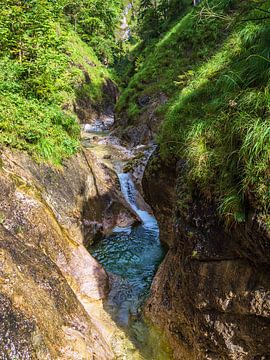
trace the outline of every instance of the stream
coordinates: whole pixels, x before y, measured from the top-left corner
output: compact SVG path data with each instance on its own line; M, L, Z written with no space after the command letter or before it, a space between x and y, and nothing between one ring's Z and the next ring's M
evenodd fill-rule
M137 202L137 197L138 193L130 173L123 173L121 170L123 164L117 165L119 181L123 195L126 200L132 208L141 219L141 224L131 227L115 227L112 233L96 243L89 248L90 253L103 265L109 275L111 288L107 301L104 304L104 308L110 315L117 325L123 329L140 352L142 359L149 360L167 360L171 359L170 352L162 336L150 325L143 319L142 308L143 304L149 294L150 287L157 269L165 255L165 250L159 240L159 231L158 224L154 216L147 211L140 208Z

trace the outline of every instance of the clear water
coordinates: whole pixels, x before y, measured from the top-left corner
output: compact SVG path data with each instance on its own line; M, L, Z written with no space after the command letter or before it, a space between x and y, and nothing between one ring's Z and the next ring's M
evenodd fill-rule
M142 220L142 224L136 227L130 228L115 228L113 234L105 238L90 249L91 253L104 267L110 275L111 283L111 289L108 300L105 306L107 310L117 324L126 330L130 337L142 354L143 359L150 360L164 360L171 359L169 352L162 340L162 336L144 323L141 314L141 307L148 294L153 278L158 266L164 257L165 251L159 240L159 229L156 219L146 211L139 209L136 203L136 190L130 174L119 174L119 180L121 185L121 189L126 199L134 210Z

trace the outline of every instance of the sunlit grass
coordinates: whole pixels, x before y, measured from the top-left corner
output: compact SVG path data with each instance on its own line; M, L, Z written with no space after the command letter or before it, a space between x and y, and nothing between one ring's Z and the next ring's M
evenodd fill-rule
M101 102L105 80L109 75L108 71L100 63L91 48L82 42L78 35L71 30L67 30L61 51L48 48L43 50L32 64L21 64L15 60L5 57L0 59L0 144L26 151L39 161L48 161L54 164L61 164L62 160L72 155L79 149L80 131L79 124L73 109L76 98L80 96L87 97L93 104Z
M270 98L269 94L270 78L270 28L269 21L246 21L261 16L261 12L255 9L253 2L226 0L219 1L209 0L189 12L151 49L120 99L118 106L119 111L128 105L132 109L137 103L138 97L144 94L151 96L161 91L165 93L170 99L166 106L161 106L157 111L164 119L157 139L162 157L166 161L172 158L185 159L187 164L186 181L190 189L194 185L218 203L219 211L228 223L241 222L245 219L245 203L251 197L257 209L267 214L270 202L269 164L270 156L270 119L269 114ZM129 112L131 124L138 122L138 112ZM269 10L269 3L265 2L259 6Z

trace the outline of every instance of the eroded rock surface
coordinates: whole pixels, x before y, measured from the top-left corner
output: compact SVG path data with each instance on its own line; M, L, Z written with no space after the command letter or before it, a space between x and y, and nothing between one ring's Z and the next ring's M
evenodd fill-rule
M57 220L63 228L69 231L73 239L78 243L87 243L92 241L96 235L108 232L115 226L126 226L138 221L136 215L125 201L122 195L117 175L112 170L107 167L90 151L84 150L64 163L63 168L57 169L49 165L36 163L24 153L5 150L1 156L9 170L13 172L17 177L25 179L26 184L33 185L37 190L42 198L49 206Z
M103 308L102 301L107 295L109 289L107 273L88 252L84 246L96 233L89 234L90 228L85 222L101 223L103 230L120 223L123 212L128 220L134 222L134 216L124 203L115 184L115 179L112 173L98 164L92 154L87 152L81 153L66 162L63 168L56 169L47 165L37 164L24 153L3 149L1 155L0 178L0 336L0 359L83 359L128 359L130 354L136 358L136 350L122 331L117 328Z
M169 245L169 251L156 276L152 288L152 293L144 312L157 325L164 330L174 350L174 359L214 360L265 359L270 358L270 238L263 225L251 210L246 223L227 228L217 215L215 204L196 191L190 199L186 199L185 189L181 175L182 167L178 165L177 172L178 180L175 175L175 165L169 169L164 166L158 166L158 160L156 166L150 163L143 182L147 200L152 206L162 228L167 230L161 232L161 239Z
M128 115L125 111L117 115L116 124L116 132L122 140L133 146L137 146L141 144L149 144L158 132L159 127L162 121L161 116L157 114L157 108L161 105L165 104L168 100L167 96L162 92L160 92L150 97L143 95L137 97L136 102L140 109L140 113L138 115L135 119L130 119Z
M113 115L116 101L119 95L119 91L115 83L111 80L107 79L103 86L103 97L101 103L94 103L90 96L82 89L78 89L78 96L74 104L74 110L82 124L91 123L95 122L96 119ZM84 68L85 76L85 83L87 84L91 82L91 75L87 73Z

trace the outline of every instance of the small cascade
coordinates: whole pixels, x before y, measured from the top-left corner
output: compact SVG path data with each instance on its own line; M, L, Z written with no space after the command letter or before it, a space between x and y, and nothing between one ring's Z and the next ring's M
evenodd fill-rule
M157 269L165 254L165 251L162 246L159 239L159 229L155 217L148 212L140 209L137 203L137 197L138 193L134 183L132 177L129 173L119 173L118 175L123 195L126 200L142 221L142 224L135 227L123 228L118 227L114 228L112 235L106 237L90 249L91 253L104 267L108 273L110 278L111 290L107 301L104 305L106 310L108 311L115 322L126 331L142 355L142 359L168 360L171 359L167 346L152 328L146 325L141 314L141 308L148 294L154 276Z
M142 226L145 228L153 230L151 231L159 232L159 230L157 222L154 216L152 215L148 212L144 210L139 209L136 202L137 192L134 183L130 174L128 173L120 173L118 175L122 192L126 200L142 221Z
M137 201L139 193L135 185L131 174L122 172L122 162L116 161L114 166L117 171L122 193L127 202L141 220L141 224L134 227L115 227L112 234L105 237L89 249L91 253L104 267L109 275L111 288L107 301L104 303L104 307L116 323L123 328L142 355L142 359L167 360L171 359L167 345L163 341L161 336L144 322L142 314L142 306L149 292L153 278L158 267L165 255L165 250L162 246L159 239L159 229L158 224L154 216L147 211L140 208ZM85 128L91 136L100 134L100 131L104 130L103 125L97 121Z

